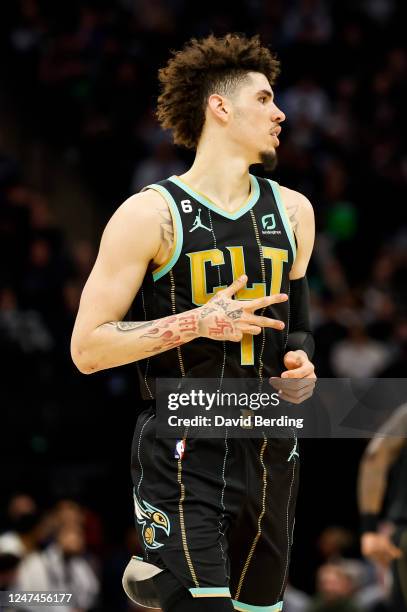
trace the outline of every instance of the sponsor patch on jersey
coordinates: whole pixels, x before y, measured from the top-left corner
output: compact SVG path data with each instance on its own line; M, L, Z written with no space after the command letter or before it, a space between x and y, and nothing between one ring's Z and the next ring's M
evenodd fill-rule
M261 218L262 226L262 234L270 235L281 234L281 230L275 229L276 227L276 222L275 215L276 214L272 213L271 214L263 215L262 220Z
M183 440L177 440L175 448L174 457L176 459L181 459L182 461L185 451L185 441Z

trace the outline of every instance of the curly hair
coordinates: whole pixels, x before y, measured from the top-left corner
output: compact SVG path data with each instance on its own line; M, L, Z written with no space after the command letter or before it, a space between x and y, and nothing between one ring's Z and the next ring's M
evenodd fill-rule
M231 94L240 83L245 80L248 72L258 72L264 74L272 86L280 71L279 62L271 51L262 45L258 35L248 38L239 34L228 34L220 39L212 35L201 40L191 39L181 51L175 52L165 67L159 70L158 76L162 93L158 96L157 116L162 128L172 130L174 143L193 149L197 147L204 125L207 100L214 93L225 95Z

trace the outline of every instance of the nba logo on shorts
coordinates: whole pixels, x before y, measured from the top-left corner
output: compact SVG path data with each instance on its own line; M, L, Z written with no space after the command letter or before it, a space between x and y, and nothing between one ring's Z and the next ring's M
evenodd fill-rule
M178 440L176 444L174 456L176 459L180 459L182 460L184 455L185 449L185 441L183 440Z

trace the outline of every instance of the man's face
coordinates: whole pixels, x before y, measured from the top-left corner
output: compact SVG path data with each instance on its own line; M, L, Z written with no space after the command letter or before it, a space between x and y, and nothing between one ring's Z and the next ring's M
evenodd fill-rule
M258 163L263 163L267 171L275 167L277 159L276 149L280 146L278 136L281 130L280 124L285 120L285 115L276 105L274 101L274 95L268 80L265 75L255 72L251 72L246 79L237 89L232 101L233 111L229 128L229 134L233 142L243 148L248 157L249 164Z

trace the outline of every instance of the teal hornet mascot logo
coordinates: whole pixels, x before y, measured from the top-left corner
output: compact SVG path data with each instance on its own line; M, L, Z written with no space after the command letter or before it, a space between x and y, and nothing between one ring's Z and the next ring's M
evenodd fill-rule
M168 537L170 530L170 522L166 514L143 500L138 500L134 492L135 515L136 514L137 523L141 526L143 539L145 546L150 549L156 549L161 547L164 545L156 541L156 529L162 529Z
M276 225L275 216L273 212L272 214L264 215L261 220L262 222L263 230L271 230L275 229Z

